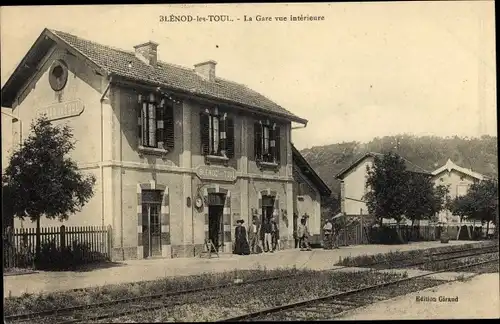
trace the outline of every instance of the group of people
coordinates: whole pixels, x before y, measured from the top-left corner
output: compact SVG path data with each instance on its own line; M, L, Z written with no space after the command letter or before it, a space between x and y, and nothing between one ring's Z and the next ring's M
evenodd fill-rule
M241 219L237 221L237 225L235 229L235 239L233 253L241 255L257 254L263 252L267 253L276 251L279 246L279 228L274 218L265 218L263 224L259 223L255 216L249 228L247 237L247 231L244 225L244 220ZM307 225L307 221L306 217L302 217L298 225L295 235L296 243L301 251L312 251L309 242L310 233ZM324 249L338 249L338 229L335 225L333 220L327 219L323 227L324 235Z
M279 228L273 216L272 218L265 218L263 224L259 224L257 218L253 219L248 231L248 238L247 235L247 231L244 225L244 220L238 220L234 235L235 239L233 253L235 254L242 255L257 254L263 252L267 253L276 251L279 246ZM262 230L263 232L263 239L261 240Z

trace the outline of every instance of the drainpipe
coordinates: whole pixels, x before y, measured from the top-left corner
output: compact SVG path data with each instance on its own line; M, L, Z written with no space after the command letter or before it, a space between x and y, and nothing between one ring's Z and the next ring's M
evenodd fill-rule
M104 189L103 168L103 155L104 151L103 144L104 139L103 138L103 105L104 99L107 94L109 91L111 84L112 80L112 76L110 76L108 85L106 87L100 99L101 106L100 115L100 161L99 166L100 170L101 188L101 218L102 226L105 226L104 221Z
M19 146L23 145L22 144L23 134L23 123L19 116L14 115L10 113L6 112L2 110L1 113L10 117L11 117L13 122L17 122L18 120L20 129L19 132Z

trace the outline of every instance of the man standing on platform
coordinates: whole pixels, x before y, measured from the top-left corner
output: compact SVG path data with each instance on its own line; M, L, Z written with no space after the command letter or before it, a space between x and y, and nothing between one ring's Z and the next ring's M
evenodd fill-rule
M272 226L269 218L265 218L263 226L264 236L264 248L263 246L264 252L272 252Z
M332 249L332 240L333 230L333 226L330 220L331 219L327 219L325 224L323 228L324 234L324 249Z
M271 225L272 243L272 251L279 249L279 230L278 226L274 217L272 218L271 219Z
M338 238L340 230L340 226L337 218L337 220L337 222L335 218L332 219L333 222L332 231L332 241L333 249L338 249L339 247L338 242Z
M299 245L301 251L311 251L311 248L308 241L309 239L309 231L306 223L307 221L305 216L304 215L301 219L300 224L298 227Z
M252 221L252 223L249 228L249 233L250 249L251 253L256 254L260 252L258 252L259 234L259 227L255 218Z

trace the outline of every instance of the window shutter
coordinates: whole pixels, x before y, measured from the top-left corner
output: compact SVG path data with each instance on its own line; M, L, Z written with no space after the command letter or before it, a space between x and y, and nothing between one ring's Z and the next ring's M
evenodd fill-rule
M200 139L201 151L202 155L208 155L209 153L209 139L209 118L208 114L204 113L200 113Z
M139 103L137 107L137 136L139 145L142 145L143 141L142 140L142 100L139 99ZM139 94L139 98L141 97Z
M274 136L275 144L274 151L275 155L275 159L276 163L280 163L281 152L280 147L281 141L281 137L280 128L277 124L273 132Z
M163 137L166 148L172 149L175 145L174 119L174 106L172 101L166 100L163 111L164 128L163 133Z
M226 136L227 154L228 158L230 158L234 157L235 149L235 144L234 123L234 119L231 117L227 117L226 124Z
M262 126L260 122L255 122L254 125L254 154L256 159L260 159L262 154Z
M224 114L220 116L219 121L219 146L220 150L227 150L227 134L226 123L227 115Z
M274 126L270 126L268 127L269 131L269 150L268 152L271 159L273 159L275 156L275 139L274 135L275 131L274 130ZM268 162L273 162L272 160L270 161L268 159Z
M157 147L161 148L165 147L165 134L164 130L165 126L165 100L161 100L161 101L156 107L156 136L158 143Z
M149 129L148 120L149 122L148 115L148 103L149 102L145 101L142 104L142 129L141 144L147 146L148 144L148 137L149 139L148 132L148 127Z

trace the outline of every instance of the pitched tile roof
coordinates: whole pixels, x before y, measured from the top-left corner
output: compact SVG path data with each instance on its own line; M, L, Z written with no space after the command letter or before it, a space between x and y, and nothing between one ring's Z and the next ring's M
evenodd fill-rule
M125 78L163 86L173 90L186 91L199 96L223 100L262 110L269 113L276 114L296 122L307 123L307 121L295 115L272 101L263 95L241 84L220 78L216 78L215 82L206 80L197 74L194 69L166 63L159 61L156 67L150 66L136 57L133 51L127 51L100 44L57 30L47 30L81 53L105 71ZM133 68L128 68L130 63Z

